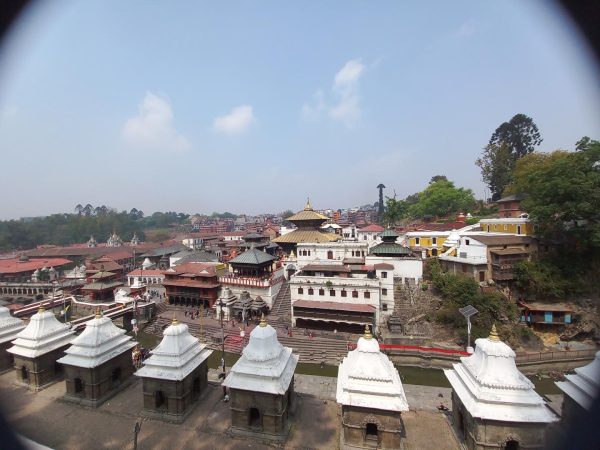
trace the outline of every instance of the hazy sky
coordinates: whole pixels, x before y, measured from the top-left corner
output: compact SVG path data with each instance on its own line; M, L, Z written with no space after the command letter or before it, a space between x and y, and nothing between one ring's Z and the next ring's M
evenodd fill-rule
M541 151L572 147L583 134L600 139L599 80L576 33L549 3L513 1L492 2L304 1L113 1L41 2L26 15L3 49L0 70L0 219L72 211L77 203L105 204L119 209L166 210L210 213L215 210L254 213L301 209L308 195L316 208L348 207L377 201L377 184L385 183L387 195L404 196L422 190L433 175L441 174L483 196L479 170L473 163L497 126L519 112L533 117L544 139Z

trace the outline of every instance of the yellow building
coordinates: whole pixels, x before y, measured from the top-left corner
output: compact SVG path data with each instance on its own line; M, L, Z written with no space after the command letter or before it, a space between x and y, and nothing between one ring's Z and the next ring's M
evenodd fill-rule
M527 218L500 218L496 219L482 219L480 222L481 230L490 233L501 233L530 236L534 234L534 224Z
M414 231L406 233L406 237L408 245L411 250L425 252L425 257L437 256L443 252L444 243L451 233L450 231Z

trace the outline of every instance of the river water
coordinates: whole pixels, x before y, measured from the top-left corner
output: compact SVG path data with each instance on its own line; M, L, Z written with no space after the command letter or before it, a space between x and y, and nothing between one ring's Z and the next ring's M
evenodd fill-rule
M400 374L403 383L408 384L441 387L451 387L442 370L431 368L423 368L408 366L396 366ZM338 367L329 365L323 365L308 363L299 363L295 373L310 375L314 375L332 377L337 377ZM548 378L540 378L534 376L529 378L535 384L535 389L540 395L557 394L561 393L552 380ZM137 339L145 348L152 348L158 344L159 339L155 336L140 332ZM220 366L221 356L221 351L214 351L208 360L209 368L215 369ZM239 355L225 352L225 359L226 366L230 367L239 359Z

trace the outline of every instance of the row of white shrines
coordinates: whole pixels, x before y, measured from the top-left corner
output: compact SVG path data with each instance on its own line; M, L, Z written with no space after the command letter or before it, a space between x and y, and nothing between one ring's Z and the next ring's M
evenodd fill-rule
M144 415L174 422L182 422L207 388L207 359L212 352L188 331L188 326L175 320L164 331L164 338L137 370L131 360L137 344L108 318L98 314L88 322L83 332L76 337L69 325L59 322L52 312L40 309L26 326L20 319L11 316L8 309L0 308L0 347L2 368L9 364L15 368L17 381L35 390L43 388L64 374L66 385L65 399L89 406L98 406L125 386L133 373L143 379ZM534 390L533 384L516 368L514 351L499 339L494 326L488 338L477 340L474 354L463 358L445 373L452 387L452 418L456 429L468 448L544 448L549 426L559 420ZM262 318L259 326L253 330L241 356L222 383L230 396L231 431L285 441L295 407L294 376L299 357L278 341L276 330ZM409 409L399 373L367 328L354 350L350 351L339 366L336 395L342 411L343 447L399 448L404 431L401 414ZM600 383L600 351L593 362L577 370L563 382L557 383L565 394L563 417L572 418L590 409Z

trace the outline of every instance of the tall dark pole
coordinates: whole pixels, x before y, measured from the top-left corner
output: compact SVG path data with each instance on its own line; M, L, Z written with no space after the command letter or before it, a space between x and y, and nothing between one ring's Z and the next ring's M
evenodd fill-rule
M223 314L223 308L224 304L222 299L219 299L220 315L220 323L222 334L222 357L221 362L223 374L223 377L225 374L225 348L224 335Z
M378 216L378 220L381 224L381 222L383 218L384 209L383 196L383 190L386 186L380 183L377 187L378 190L379 188L379 195Z

